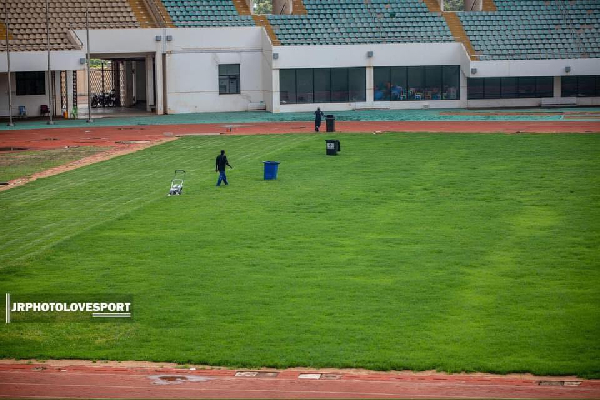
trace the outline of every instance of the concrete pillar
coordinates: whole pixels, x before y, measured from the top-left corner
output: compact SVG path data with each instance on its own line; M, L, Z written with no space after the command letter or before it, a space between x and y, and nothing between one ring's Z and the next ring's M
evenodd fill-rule
M62 115L61 92L61 71L53 71L54 73L54 97L53 101L54 111L54 115L58 116Z
M66 82L67 104L67 109L69 116L71 116L71 112L74 106L74 98L73 79L74 73L72 70L68 70L67 72L66 70Z
M553 96L554 98L558 98L562 97L562 81L561 76L556 76L554 77Z
M272 113L280 113L280 71L281 70L277 69L272 71L272 90L273 108Z
M125 98L123 103L125 107L132 107L134 103L133 101L134 91L134 78L133 74L132 61L124 61L125 69L124 77L125 81Z
M374 88L373 84L374 80L374 69L372 65L366 67L366 100L367 104L372 104L374 101Z
M156 115L164 115L164 90L163 67L164 69L162 51L156 51L155 58L155 80L156 102Z
M468 84L468 79L465 74L462 70L462 68L461 67L460 74L460 100L462 104L466 107L468 103L467 101L468 99L468 89L467 82Z
M150 112L155 105L154 82L154 72L153 59L152 55L147 55L145 60L146 74L146 99L147 111Z

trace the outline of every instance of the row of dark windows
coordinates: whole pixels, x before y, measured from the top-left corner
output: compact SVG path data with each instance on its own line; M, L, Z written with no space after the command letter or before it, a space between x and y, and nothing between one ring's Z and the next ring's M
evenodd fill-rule
M600 96L600 76L563 76L561 80L561 93L562 97L591 97Z
M468 100L483 99L500 99L505 98L509 99L522 98L530 98L553 97L554 77L510 77L506 78L468 78Z
M460 99L460 66L413 66L409 67L374 67L374 101L380 101L450 100L456 100Z
M336 68L314 69L290 69L280 70L280 104L288 104L326 103L361 102L366 102L366 68L360 67L358 68Z

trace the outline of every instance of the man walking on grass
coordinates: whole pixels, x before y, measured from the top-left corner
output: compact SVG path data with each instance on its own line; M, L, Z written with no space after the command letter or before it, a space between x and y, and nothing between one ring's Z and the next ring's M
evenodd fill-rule
M216 167L215 171L219 173L219 177L216 186L220 186L220 185L222 181L227 185L228 185L227 179L225 173L225 167L228 166L232 168L228 161L226 156L225 155L225 150L221 150L221 152L219 156L217 156L216 161Z

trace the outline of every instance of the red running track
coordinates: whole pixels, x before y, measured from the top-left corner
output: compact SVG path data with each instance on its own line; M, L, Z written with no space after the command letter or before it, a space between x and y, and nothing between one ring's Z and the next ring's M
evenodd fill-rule
M314 133L312 121L303 122L218 124L147 125L143 126L115 127L46 128L42 129L0 131L0 148L17 147L32 149L48 149L69 146L115 146L120 141L145 140L153 141L162 139L166 136L196 134L224 134L242 135L296 133ZM554 121L521 122L509 121L390 121L376 122L354 121L337 121L336 126L337 132L427 132L450 133L503 133L507 134L524 133L600 133L600 122Z
M74 364L64 361L57 366L51 363L39 364L0 363L0 397L121 398L468 398L600 398L600 381L594 380L588 381L570 377L536 377L529 375L516 375L498 376L486 374L465 374L449 375L432 372L415 373L407 372L379 372L348 370L329 371L287 370L270 372L263 376L253 376L255 372L243 372L241 377L239 371L218 369L197 370L165 368L147 363L143 366L94 365L90 362ZM309 379L301 379L301 374L315 374Z

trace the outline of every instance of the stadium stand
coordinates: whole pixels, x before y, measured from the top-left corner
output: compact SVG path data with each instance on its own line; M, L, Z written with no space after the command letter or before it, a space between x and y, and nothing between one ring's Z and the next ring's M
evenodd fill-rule
M254 26L255 22L249 14L251 12L241 12L237 10L245 6L244 2L235 2L231 0L163 0L163 3L176 27L201 27Z
M545 0L494 0L498 11L466 12L457 13L480 60L507 60L586 58L600 58L600 2L593 0L564 1L558 0L549 1Z
M45 0L23 0L17 4L9 3L9 26L11 35L9 39L11 50L16 51L47 50L46 15ZM52 0L49 5L50 23L50 50L73 50L81 47L77 40L69 31L75 29L84 29L86 25L86 0ZM137 0L113 0L109 2L104 0L90 0L89 17L90 28L94 29L109 28L139 28L143 26L152 26L150 17L144 9L137 9L135 14L131 4ZM0 7L0 19L4 22L5 14L4 7ZM5 47L5 33L2 33L0 44ZM141 23L136 14L143 18Z
M430 12L425 4L418 0L373 0L369 3L362 0L303 0L307 11L307 15L270 15L268 18L282 45L338 45L364 43L413 43L450 42L454 40L442 16L436 13Z

